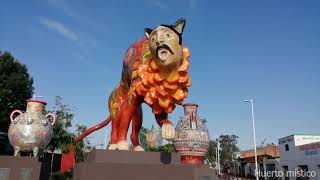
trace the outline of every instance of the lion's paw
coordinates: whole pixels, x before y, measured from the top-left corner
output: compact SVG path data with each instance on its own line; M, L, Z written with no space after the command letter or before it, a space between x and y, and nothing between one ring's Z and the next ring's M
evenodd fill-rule
M143 147L139 145L138 146L134 146L133 149L133 151L145 151Z
M161 130L162 137L165 139L168 139L169 140L174 138L175 136L175 130L174 126L170 123L166 123L162 125Z
M116 150L117 148L117 144L110 144L108 148L108 150Z
M117 143L117 149L120 150L129 150L129 146L127 142L128 141L121 141Z

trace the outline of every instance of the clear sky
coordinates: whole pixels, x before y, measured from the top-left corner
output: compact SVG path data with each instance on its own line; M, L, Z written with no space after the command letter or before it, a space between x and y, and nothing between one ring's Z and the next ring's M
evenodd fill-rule
M194 102L199 104L199 116L207 119L211 138L215 138L221 134L235 134L239 136L239 144L242 149L253 148L250 104L241 101L252 96L255 100L255 109L257 140L258 145L265 139L270 143L277 143L277 139L294 133L320 133L320 1L314 0L303 1L297 0L271 0L259 1L255 0L213 1L196 0L182 1L172 0L113 1L55 0L42 0L16 1L6 0L1 2L0 19L0 50L10 52L23 63L27 65L35 83L36 93L43 96L48 103L48 109L52 108L55 95L63 96L65 103L76 107L74 124L84 124L89 127L100 122L109 114L107 108L107 98L120 79L122 61L126 48L131 44L144 36L143 29L147 27L153 28L160 24L169 24L181 17L186 18L187 22L183 36L184 43L191 49L191 65L189 70L193 84L186 102ZM156 124L149 108L145 106L143 125L149 128ZM91 135L93 144L102 143L105 129ZM182 107L177 107L174 113L169 116L175 124L183 112Z

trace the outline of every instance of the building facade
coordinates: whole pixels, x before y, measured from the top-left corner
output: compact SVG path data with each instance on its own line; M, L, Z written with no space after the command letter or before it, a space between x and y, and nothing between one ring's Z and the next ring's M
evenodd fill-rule
M280 139L278 140L280 152L280 160L278 169L283 172L282 180L320 180L320 135L304 134L295 134Z
M268 145L264 147L261 147L257 148L257 156L258 172L262 173L266 171L273 171L277 169L277 167L279 160L280 153L279 151L279 147L275 145L271 144ZM252 150L241 151L240 154L240 162L241 166L240 167L240 175L246 177L253 177L256 175L255 168L255 154L254 149L250 149ZM273 179L271 178L262 178L263 174L258 174L260 177L260 179Z

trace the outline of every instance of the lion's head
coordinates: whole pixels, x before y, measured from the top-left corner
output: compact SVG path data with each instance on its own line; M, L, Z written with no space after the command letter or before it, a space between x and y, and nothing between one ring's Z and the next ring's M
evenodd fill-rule
M191 81L187 72L189 65L189 59L190 53L188 48L182 46L182 34L185 23L185 19L181 19L172 25L161 25L154 29L155 30L146 29L145 32L148 39L149 48L151 52L151 58L149 59L138 67L138 76L141 80L135 86L135 90L139 96L144 97L144 102L151 106L154 114L159 114L163 112L170 113L174 110L175 106L182 103L183 99L187 97L188 91L187 87L191 86Z
M145 35L148 40L150 50L155 61L161 70L168 74L172 73L177 70L181 63L183 56L182 35L186 20L182 18L178 20L178 21L171 25L165 25L163 24L159 26L152 30L148 28L145 28Z

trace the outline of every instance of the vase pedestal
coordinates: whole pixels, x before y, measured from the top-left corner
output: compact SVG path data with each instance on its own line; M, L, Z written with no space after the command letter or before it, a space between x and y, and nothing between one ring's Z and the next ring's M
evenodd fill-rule
M20 179L35 180L39 180L40 176L40 172L42 163L38 161L38 159L34 157L28 157L16 156L18 157L10 156L0 156L0 179L3 180L16 180Z
M94 150L88 154L86 159L83 163L76 163L73 174L73 180L106 180L104 179L113 180L187 180L218 180L214 170L205 165L193 165L181 164L181 158L180 154L176 153L148 152L117 151L98 150Z

